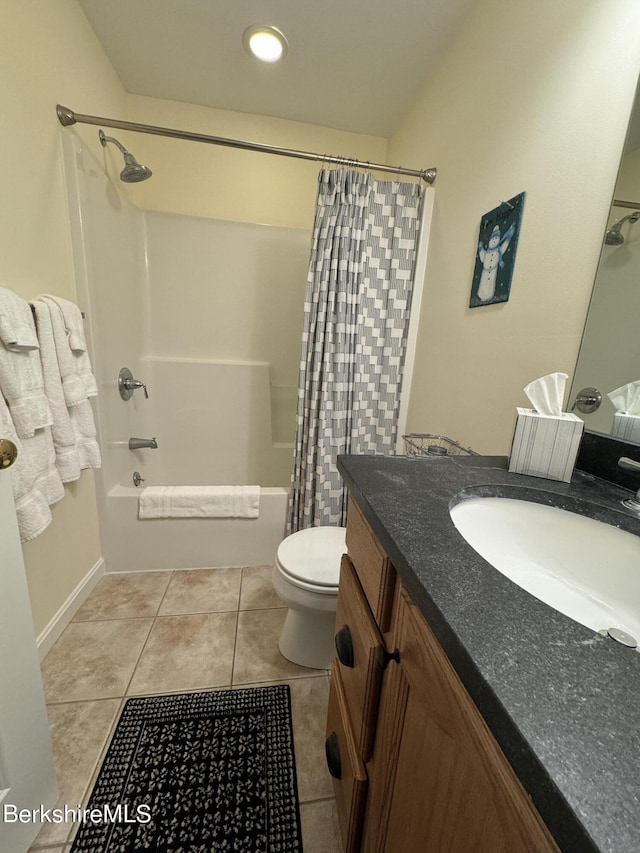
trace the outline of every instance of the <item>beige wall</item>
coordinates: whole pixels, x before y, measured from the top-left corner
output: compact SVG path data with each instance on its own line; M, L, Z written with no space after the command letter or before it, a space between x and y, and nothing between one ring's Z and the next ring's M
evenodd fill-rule
M552 370L573 370L639 65L640 7L635 0L617 0L615 15L604 0L539 0L482 0L457 36L414 110L387 147L385 140L284 121L126 95L74 0L0 0L0 184L4 190L0 214L0 281L27 298L45 290L75 299L70 243L55 105L58 101L77 111L112 116L374 161L439 167L436 203L409 428L446 432L486 452L507 452L516 405L525 403L521 389L533 377ZM153 209L294 227L310 227L318 164L133 134L121 134L139 158L154 170L154 180L131 189L137 204ZM86 472L54 509L54 524L24 549L36 629L41 630L100 555L92 476ZM511 300L506 305L467 309L480 215L522 189L528 193ZM113 169L117 152L100 150L95 128L72 129L86 139Z
M60 146L60 126L54 112L57 101L79 110L89 108L107 113L123 112L124 93L75 0L0 0L0 184L3 193L0 208L0 283L29 299L45 291L72 299L76 298ZM36 633L42 630L100 556L93 475L86 471L77 483L66 486L66 497L52 508L54 521L40 537L24 546L24 552Z
M0 211L0 282L28 299L46 291L76 300L59 134L78 133L113 173L121 169L120 155L113 148L101 149L96 128L79 125L63 132L54 113L58 102L78 112L124 118L294 148L315 150L385 162L386 140L285 121L127 95L75 0L0 0L0 185L3 189ZM133 201L144 208L309 229L312 223L318 164L114 131L154 173L153 181L128 188ZM65 499L52 508L54 521L38 539L25 544L24 552L36 633L41 632L100 556L94 482L91 472L85 472L78 483L67 486Z
M136 204L149 209L247 222L305 228L312 227L319 163L205 144L146 135L118 133L139 159L153 170L153 178L131 189ZM286 148L359 158L366 161L386 163L387 140L293 121L221 110L165 100L129 95L127 99L127 118L133 121Z
M640 4L635 0L621 0L614 7L602 0L482 0L471 14L425 88L423 96L389 144L389 162L427 161L438 168L435 206L409 418L410 430L450 434L484 453L508 453L517 405L529 404L521 389L533 378L554 371L573 373L640 65ZM468 304L481 215L523 190L527 193L510 302L470 309Z

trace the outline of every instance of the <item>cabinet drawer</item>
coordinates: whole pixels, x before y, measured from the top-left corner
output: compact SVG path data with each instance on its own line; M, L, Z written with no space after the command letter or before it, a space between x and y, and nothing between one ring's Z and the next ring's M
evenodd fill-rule
M389 625L396 573L388 557L382 548L355 501L351 498L349 502L346 538L347 549L375 619L381 632L387 632Z
M338 653L338 665L350 718L353 724L354 737L362 762L368 762L372 751L382 675L382 670L376 662L376 651L384 642L376 625L356 574L348 555L342 556L339 591L336 618L336 646Z
M357 751L342 682L338 666L335 661L332 668L328 710L326 747L327 763L333 780L338 816L345 853L354 853L359 852L367 787L366 771Z

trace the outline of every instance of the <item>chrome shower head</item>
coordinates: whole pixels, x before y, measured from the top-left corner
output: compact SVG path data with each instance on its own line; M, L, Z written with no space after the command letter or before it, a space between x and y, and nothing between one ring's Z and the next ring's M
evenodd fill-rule
M617 223L605 233L605 245L621 245L624 241L624 237L621 233L619 223Z
M138 163L132 154L128 153L124 156L125 162L125 166L120 174L120 179L124 182L131 183L143 181L151 177L152 173L148 167Z
M615 222L613 226L606 232L604 241L606 245L620 245L624 243L624 237L621 232L622 225L627 221L631 224L636 223L640 218L640 210L637 210L632 213Z
M103 147L106 147L107 142L111 142L115 144L124 156L125 165L120 174L120 178L123 182L130 183L141 182L151 177L152 171L147 167L138 163L135 157L115 138L106 136L102 130L99 130L99 138Z

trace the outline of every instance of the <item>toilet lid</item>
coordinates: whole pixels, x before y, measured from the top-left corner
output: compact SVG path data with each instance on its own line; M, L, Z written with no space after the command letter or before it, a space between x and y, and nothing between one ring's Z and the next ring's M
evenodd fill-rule
M320 586L338 587L341 556L346 552L345 535L345 527L325 527L306 528L289 536L278 547L277 560L282 570L294 578Z

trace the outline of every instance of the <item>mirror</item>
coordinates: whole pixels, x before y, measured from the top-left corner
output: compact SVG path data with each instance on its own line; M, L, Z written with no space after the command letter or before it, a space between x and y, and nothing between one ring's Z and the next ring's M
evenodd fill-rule
M640 94L637 93L621 162L584 332L568 403L569 409L584 420L586 429L627 439L640 444L640 130ZM616 409L607 394L624 385L638 381L637 417L616 416ZM623 410L630 397L628 393L619 404ZM600 392L602 400L596 408L596 392Z

